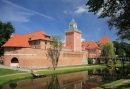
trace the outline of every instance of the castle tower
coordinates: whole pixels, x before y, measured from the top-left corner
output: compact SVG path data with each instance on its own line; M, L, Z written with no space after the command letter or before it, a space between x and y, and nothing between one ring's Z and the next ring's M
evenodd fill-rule
M72 20L69 24L69 29L65 31L65 36L66 46L69 46L72 51L76 52L80 52L81 50L81 31L78 30L77 25L77 24L73 18Z

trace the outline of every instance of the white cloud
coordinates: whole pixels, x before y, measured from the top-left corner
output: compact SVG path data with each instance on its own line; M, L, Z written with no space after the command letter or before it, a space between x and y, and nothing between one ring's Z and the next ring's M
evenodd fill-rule
M77 14L88 13L88 9L87 6L81 6L77 7L77 8L75 12L75 14Z
M88 7L86 6L81 5L77 7L73 6L73 8L69 10L65 10L64 13L67 14L78 15L84 13L88 13Z
M4 4L2 5L4 6L1 6L0 10L2 13L0 15L0 19L2 19L8 21L23 22L28 22L29 21L29 17L33 15L39 15L48 19L54 20L52 17L45 15L35 11L28 9L13 3L7 0L2 0Z
M81 42L84 42L86 40L83 38L81 38Z

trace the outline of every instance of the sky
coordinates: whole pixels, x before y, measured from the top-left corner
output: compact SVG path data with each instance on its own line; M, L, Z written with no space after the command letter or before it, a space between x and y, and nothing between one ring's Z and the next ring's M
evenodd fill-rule
M37 31L44 30L49 36L56 35L61 36L64 41L65 37L65 31L68 30L69 26L69 22L70 23L72 19L74 19L78 25L78 29L82 32L82 40L84 41L88 41L92 40L96 42L97 42L105 35L112 41L116 41L117 37L118 38L115 33L116 33L116 30L115 29L109 30L109 28L106 22L107 22L107 18L102 19L98 19L99 14L100 16L101 11L99 11L95 16L94 13L88 12L88 7L86 6L87 0L0 0L0 19L2 22L6 22L10 21L13 25L15 29L15 34L24 34Z

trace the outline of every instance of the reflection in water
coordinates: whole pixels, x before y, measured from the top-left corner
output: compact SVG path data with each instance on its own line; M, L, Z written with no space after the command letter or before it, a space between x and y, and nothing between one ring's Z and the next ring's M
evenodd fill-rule
M46 84L45 89L60 89L60 85L58 80L57 75L53 75L49 83L47 83L47 86Z
M0 89L2 89L2 86L0 86Z
M9 86L11 89L15 89L17 86L17 82L13 82L9 84Z
M86 71L73 73L57 75L52 76L48 77L39 78L35 79L30 79L18 81L20 83L14 82L7 84L3 85L0 89L90 89L101 85L107 83L114 81L121 78L124 78L130 74L130 71L128 71L130 68L130 66L126 66L128 67L119 68L115 67L116 68L99 69L98 70Z

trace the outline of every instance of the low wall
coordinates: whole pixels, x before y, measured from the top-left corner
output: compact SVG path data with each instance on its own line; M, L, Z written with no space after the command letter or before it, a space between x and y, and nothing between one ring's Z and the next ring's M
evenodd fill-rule
M5 51L8 49L5 49L4 60L4 65L9 66L11 66L11 61L13 58L17 58L18 60L19 66L22 67L28 67L32 66L41 67L47 67L52 66L51 60L47 57L47 50L38 49L24 48L20 48L22 49L18 48L20 49L14 50L10 49L10 51ZM69 52L61 51L60 53L60 57L58 62L58 66L74 65L87 64L87 62L86 53L80 52Z

